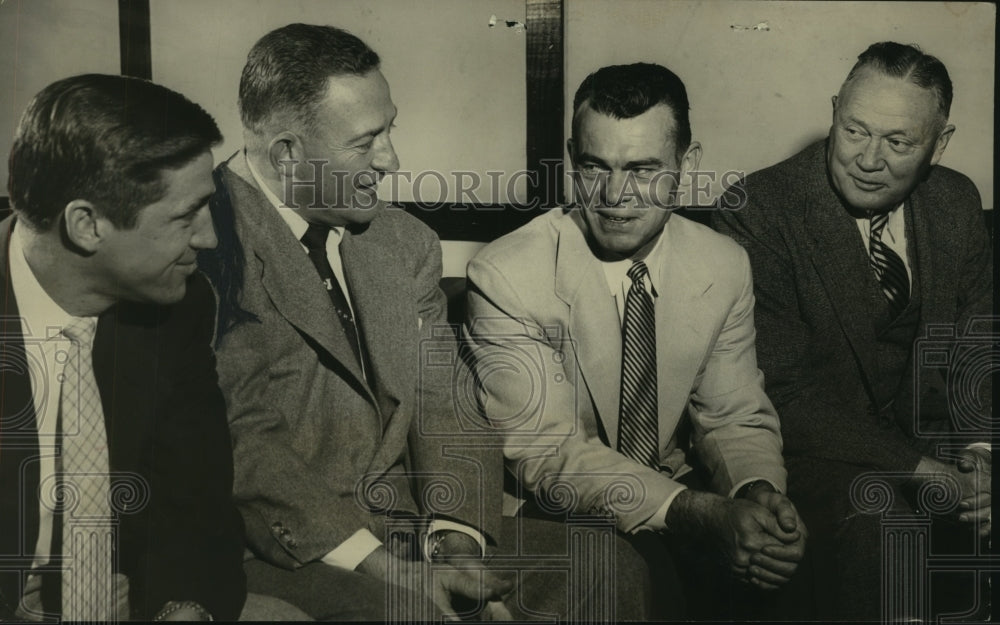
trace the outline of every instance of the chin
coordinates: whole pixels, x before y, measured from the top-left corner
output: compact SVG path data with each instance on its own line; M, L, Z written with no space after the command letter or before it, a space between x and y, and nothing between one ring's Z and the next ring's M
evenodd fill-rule
M175 304L183 300L186 294L186 280L180 284L167 288L162 288L152 292L143 293L142 301L148 303L160 305L168 305Z
M877 197L863 196L859 197L845 196L848 204L856 210L864 212L877 212L895 207L899 202L894 202L885 198Z

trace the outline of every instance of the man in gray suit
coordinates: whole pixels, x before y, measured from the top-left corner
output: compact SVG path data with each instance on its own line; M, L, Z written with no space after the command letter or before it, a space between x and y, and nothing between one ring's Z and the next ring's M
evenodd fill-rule
M460 364L454 333L446 327L446 300L440 288L441 250L435 233L404 211L384 206L375 193L381 178L399 167L389 134L396 114L377 54L352 34L333 27L293 24L268 33L252 48L240 82L240 109L247 147L219 168L213 209L220 240L219 254L202 259L220 295L219 369L234 441L235 491L254 558L246 563L248 585L289 600L317 619L419 619L480 611L493 618L567 612L567 594L548 579L523 584L519 590L484 564L482 556L523 541L565 545L566 531L559 525L502 523L500 516L501 464L498 445L457 408L452 394L453 366L426 366L424 345ZM644 597L641 577L632 581L638 592L622 594L618 617L638 618ZM630 566L626 545L617 557L620 568ZM602 581L595 576L580 592L588 594ZM432 576L423 560L435 563Z
M976 370L989 371L989 324L973 321L990 315L993 295L991 249L976 188L968 177L938 164L956 127L947 123L953 90L943 63L913 47L884 41L863 52L833 101L833 123L828 137L782 163L753 174L726 194L742 205L715 214L715 228L736 238L749 252L755 280L758 357L782 424L791 495L811 531L811 551L816 560L820 617L839 620L880 618L881 518L876 514L860 514L865 495L858 477L875 470L890 487L891 512L913 515L932 506L916 497L922 486L940 484L955 488L956 511L934 521L935 551L949 547L955 553L975 553L976 537L990 534L989 385ZM934 361L920 357L931 346L939 358ZM958 582L967 590L975 586L970 577Z

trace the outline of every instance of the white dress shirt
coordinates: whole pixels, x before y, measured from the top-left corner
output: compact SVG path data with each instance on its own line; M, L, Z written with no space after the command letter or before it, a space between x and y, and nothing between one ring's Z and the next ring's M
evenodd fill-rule
M327 564L353 570L369 555L383 544L368 528L360 528L346 540L320 559ZM296 211L283 203L262 180L250 158L244 153L249 170L258 187L289 227L299 241L304 254L309 252L301 240L309 225ZM344 232L344 227L330 227L331 234L327 239L326 246L327 258L342 289L354 316L353 306L345 277L339 248ZM474 529L465 525L442 520L433 520L427 531L428 535L441 531L459 531L472 537L480 546L481 552L485 553L486 541L482 534Z
M11 283L19 311L21 331L24 339L38 434L40 485L54 478L56 470L55 461L58 439L57 427L60 402L60 380L71 345L61 330L74 318L53 300L39 283L27 262L23 250L24 227L15 223L9 246L9 267ZM32 567L39 567L50 562L53 527L53 511L55 504L51 497L53 489L41 488L40 493L39 516L39 533Z

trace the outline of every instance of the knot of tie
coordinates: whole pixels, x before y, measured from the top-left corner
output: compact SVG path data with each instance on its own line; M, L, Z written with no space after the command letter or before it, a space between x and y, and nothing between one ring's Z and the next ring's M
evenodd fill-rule
M627 273L628 277L638 286L641 287L643 283L643 279L648 275L648 269L643 261L635 261L629 269Z
M316 224L310 224L300 240L310 251L325 250L327 239L330 231L328 227Z
M870 220L870 239L881 240L881 235L888 221L889 213L881 213L872 216Z
M69 339L82 345L92 345L96 329L96 319L84 317L73 317L71 321L63 327L62 332Z

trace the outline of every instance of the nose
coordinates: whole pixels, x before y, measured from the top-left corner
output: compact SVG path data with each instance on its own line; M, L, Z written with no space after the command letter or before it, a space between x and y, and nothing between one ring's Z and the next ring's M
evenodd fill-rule
M628 179L628 172L620 171L610 171L604 177L604 182L602 186L602 201L605 206L614 207L624 203L626 199L626 191Z
M381 172L389 173L397 171L399 167L399 161L388 133L376 140L375 151L371 165L372 169Z
M876 171L882 169L884 163L881 150L882 142L882 138L873 137L869 137L857 159L857 164L859 168L865 171Z
M207 204L198 211L192 224L193 231L190 243L191 247L198 250L205 249L212 249L216 247L218 243L214 227L208 205Z

